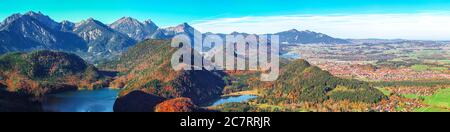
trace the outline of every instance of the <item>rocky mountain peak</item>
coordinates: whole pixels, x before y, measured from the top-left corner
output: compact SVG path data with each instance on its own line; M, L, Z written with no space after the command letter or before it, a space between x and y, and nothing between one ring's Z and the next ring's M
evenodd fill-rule
M168 31L172 31L178 33L182 33L193 32L194 28L189 25L190 24L184 23L179 25L178 25L174 27L171 27L167 28Z
M16 13L18 14L14 14L8 17L2 22L0 24L0 30L3 30L4 26L5 26L14 21L20 18L21 16L22 18L22 14Z
M110 27L115 30L121 33L125 34L129 37L132 38L137 41L141 41L147 38L150 38L151 36L158 28L159 27L150 20L148 20L143 23L142 24L139 20L129 17L122 17L122 18L111 24Z
M129 17L123 17L111 24L110 25L111 28L121 31L125 29L123 28L127 28L124 30L138 30L135 28L140 27L141 27L144 25L136 19ZM126 32L125 34L127 34Z
M42 12L38 11L39 12L29 11L23 15L36 16L45 16Z
M54 30L58 30L60 26L60 24L49 17L50 16L45 15L39 11L40 12L36 12L30 11L26 13L25 12L24 16L28 16L37 20L41 23L50 28Z
M292 29L287 32L301 32L296 29Z
M143 22L146 24L156 24L150 19L146 20Z
M110 25L113 26L121 24L138 25L141 25L141 23L136 19L129 17L122 17L122 18L118 20L112 24Z
M183 23L175 27L181 29L186 29L184 30L189 29L193 29L193 27L192 27L187 23Z
M75 25L76 28L73 30L75 30L80 27L82 26L86 27L97 28L102 28L106 30L110 30L109 27L104 24L103 23L92 18L88 18L87 20L84 20L80 22Z
M72 31L75 26L75 23L65 20L61 22L61 31L70 32Z

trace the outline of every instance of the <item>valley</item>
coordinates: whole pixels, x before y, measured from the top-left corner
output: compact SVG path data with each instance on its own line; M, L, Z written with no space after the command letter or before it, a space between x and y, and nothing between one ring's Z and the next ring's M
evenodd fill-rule
M281 49L280 76L275 82L260 82L260 75L267 71L234 71L207 70L202 66L201 70L175 71L171 66L171 56L180 48L172 47L170 38L182 34L192 38L199 31L185 22L174 27L160 28L150 20L142 21L129 17L123 17L111 24L105 24L92 18L75 23L68 21L57 22L40 12L28 12L24 14L14 14L4 20L0 25L0 111L63 112L431 112L450 112L449 100L450 76L450 41L394 40L368 39L346 39L334 38L325 34L307 30L301 31L294 29L271 34L280 36ZM227 35L251 35L247 33L234 32L229 34L215 34L223 38ZM202 53L194 52L193 58ZM204 33L203 36L216 33Z
M292 46L286 46L287 52L293 54L299 54L303 58L329 72L340 77L350 78L354 77L358 79L372 81L396 81L427 80L446 80L450 79L448 71L450 67L450 63L448 63L450 56L449 50L450 46L449 42L405 41L403 42L372 44L365 43L361 44L334 45L325 45L315 44Z
M426 111L432 108L435 111L449 111L448 102L450 101L450 97L444 97L444 101L438 100L436 101L430 98L437 95L447 94L450 87L450 63L447 62L450 60L450 46L448 41L422 41L400 40L352 40L354 44L332 45L315 44L299 45L289 45L284 48L286 53L292 54L296 54L312 63L336 76L344 78L355 79L366 81L383 91L385 95L390 96L390 101L385 101L375 106L382 111ZM442 103L441 107L434 107L436 102Z

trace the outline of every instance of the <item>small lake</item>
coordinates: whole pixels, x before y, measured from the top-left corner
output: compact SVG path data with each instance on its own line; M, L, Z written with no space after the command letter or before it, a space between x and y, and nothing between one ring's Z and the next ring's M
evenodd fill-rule
M293 59L300 59L301 57L301 55L297 53L291 52L286 53L281 55L282 58Z
M46 97L43 102L43 107L44 111L51 112L113 112L113 106L118 94L120 90L113 89L109 89L105 88L106 89L90 90L85 90L66 92L56 94L52 94Z
M245 102L251 99L257 98L257 96L255 95L241 95L237 96L231 96L223 97L215 101L214 101L211 103L206 104L205 106L215 106L227 103L236 103Z

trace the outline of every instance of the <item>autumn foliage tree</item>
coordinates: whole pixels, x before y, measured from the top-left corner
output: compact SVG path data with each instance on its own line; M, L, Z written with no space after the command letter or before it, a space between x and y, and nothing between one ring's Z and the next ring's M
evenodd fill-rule
M155 111L156 112L194 112L199 108L190 100L192 99L186 98L176 98L174 99L168 100L161 103L156 106Z

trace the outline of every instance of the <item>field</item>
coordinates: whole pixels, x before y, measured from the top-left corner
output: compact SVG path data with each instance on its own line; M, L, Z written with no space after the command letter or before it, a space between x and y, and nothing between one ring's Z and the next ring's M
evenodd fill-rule
M418 107L413 109L413 111L418 112L450 112L450 88L446 88L444 89L440 89L435 92L431 95L426 96L418 94L419 93L411 93L403 94L397 93L403 98L412 100L416 100L422 105L418 105L416 106L421 106L423 107ZM392 92L384 88L379 89L385 93L385 95L392 96L391 94L396 92Z
M411 69L414 69L412 70L420 72L423 71L444 71L449 69L447 68L442 66L440 67L427 65L421 64L418 64L411 66Z
M438 91L438 92L431 96L427 96L423 97L424 99L424 103L430 106L427 107L418 109L416 110L419 112L450 112L450 88L446 88L448 89L442 89Z

